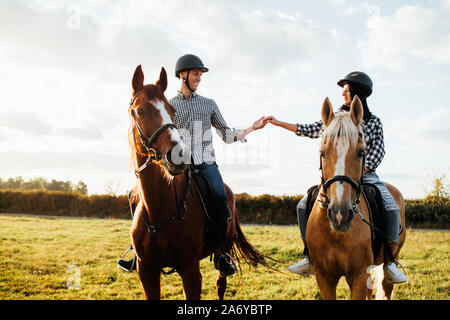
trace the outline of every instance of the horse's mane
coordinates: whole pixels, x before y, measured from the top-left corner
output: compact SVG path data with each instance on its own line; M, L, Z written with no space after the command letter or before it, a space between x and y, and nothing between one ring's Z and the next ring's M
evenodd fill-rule
M333 119L329 124L324 130L322 135L323 141L333 138L336 145L339 143L345 143L349 141L351 145L356 145L358 142L358 137L362 134L361 125L357 127L352 120L349 113L350 112L341 111L336 113Z

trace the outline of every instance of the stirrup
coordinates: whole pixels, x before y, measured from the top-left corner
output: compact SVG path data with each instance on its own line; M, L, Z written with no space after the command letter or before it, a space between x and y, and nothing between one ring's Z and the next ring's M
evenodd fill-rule
M406 272L404 268L400 262L398 260L394 259L393 262L395 265L400 266L403 271L403 273L406 277Z
M388 266L392 264L396 267L399 273L403 276L404 276L404 280L391 281L393 280L389 278L386 278L386 281L390 282L388 283L398 284L406 282L407 280L406 272L404 268L401 263L397 260L394 259L390 261L389 265L388 265L384 267L384 273L386 277L386 270L390 270L386 268L388 268ZM403 274L398 268L399 265L402 270L403 270ZM391 272L392 274L392 271L388 271Z
M129 262L130 260L125 260L124 258L126 254L130 251L134 252L132 246L130 246L130 248L125 251L121 258L116 261L118 262L116 262L121 269L127 272L132 272L130 271L136 270L136 257L135 253L132 259L131 259L132 262L130 267L129 268L129 269L121 264L121 262Z
M121 255L121 259L124 259L125 255L130 251L133 251L134 252L133 248L131 245L130 248L126 250L122 256Z

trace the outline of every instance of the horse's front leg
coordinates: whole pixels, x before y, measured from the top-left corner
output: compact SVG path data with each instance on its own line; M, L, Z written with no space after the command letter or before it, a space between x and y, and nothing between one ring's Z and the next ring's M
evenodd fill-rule
M199 259L195 259L184 263L179 272L182 279L185 298L188 300L200 300L201 296L202 276L200 272Z
M143 261L138 258L137 267L137 271L144 290L145 299L150 300L160 300L160 294L161 290L160 285L160 270L159 266L156 266L150 262Z
M217 292L219 301L220 300L224 300L224 296L226 289L227 285L227 281L226 276L222 276L219 272L219 276L216 283L217 287Z
M150 235L140 219L140 214L145 214L145 209L140 201L136 207L130 232L130 235L134 250L137 257L137 271L144 290L145 299L158 300L160 299L160 268L159 264L149 252L151 251Z
M368 298L369 289L368 286L368 280L370 276L365 270L362 271L350 277L347 277L347 282L350 288L351 295L351 299L354 300L364 300Z
M336 290L337 284L339 279L330 278L330 277L326 275L326 273L321 270L316 266L315 270L315 274L316 280L318 285L323 299L326 300L336 300Z

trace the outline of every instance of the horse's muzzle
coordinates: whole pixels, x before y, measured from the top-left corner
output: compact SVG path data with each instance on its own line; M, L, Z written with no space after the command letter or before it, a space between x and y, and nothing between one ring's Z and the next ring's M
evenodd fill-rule
M352 224L354 214L353 209L351 205L337 205L331 204L327 210L327 214L331 224L333 230L341 232L345 232L349 230Z
M175 176L184 172L187 166L185 159L185 152L184 148L180 148L179 145L177 145L173 148L163 156L163 164L168 172L173 176Z

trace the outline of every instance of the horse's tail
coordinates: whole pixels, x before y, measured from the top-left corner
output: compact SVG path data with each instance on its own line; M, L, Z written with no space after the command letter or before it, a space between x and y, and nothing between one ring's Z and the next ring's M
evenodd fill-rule
M278 271L269 265L266 259L269 259L278 262L280 262L264 254L254 247L247 239L242 231L237 211L235 211L235 219L236 237L231 251L233 255L237 260L240 268L240 263L239 258L241 258L247 263L254 267L261 265L273 270Z

